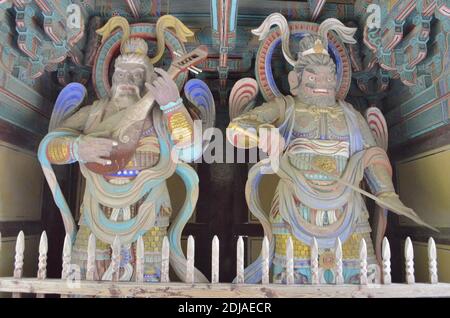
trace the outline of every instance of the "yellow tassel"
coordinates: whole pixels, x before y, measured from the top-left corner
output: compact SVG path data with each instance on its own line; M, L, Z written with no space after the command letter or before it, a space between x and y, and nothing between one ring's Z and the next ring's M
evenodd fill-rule
M123 30L123 35L121 40L121 44L123 43L129 38L130 34L130 29L128 21L123 17L117 16L110 18L106 24L101 28L97 30L96 29L96 33L102 36L102 43L107 39L114 30L115 28L119 27Z
M162 56L164 52L165 46L165 39L164 32L166 28L170 28L174 29L177 37L183 42L187 42L187 37L192 37L195 33L185 26L180 20L173 16L169 15L166 15L158 19L156 26L157 49L157 53L154 57L150 58L151 63L154 64L159 61Z

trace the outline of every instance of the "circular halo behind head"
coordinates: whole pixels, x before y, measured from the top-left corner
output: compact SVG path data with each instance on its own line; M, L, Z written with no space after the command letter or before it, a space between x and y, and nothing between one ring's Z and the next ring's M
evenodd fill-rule
M272 28L261 41L256 57L255 70L256 77L263 96L266 101L271 100L278 96L282 95L275 80L272 70L272 56L275 50L282 42L282 33L279 28ZM336 99L344 99L348 92L351 82L351 66L348 54L344 44L336 34L328 32L327 45L322 42L322 46L327 49L328 54L336 66L337 86ZM306 22L293 22L289 23L290 37L298 40L311 36L319 37L319 25L314 23ZM292 63L292 67L298 63L296 61ZM319 50L318 46L315 50Z

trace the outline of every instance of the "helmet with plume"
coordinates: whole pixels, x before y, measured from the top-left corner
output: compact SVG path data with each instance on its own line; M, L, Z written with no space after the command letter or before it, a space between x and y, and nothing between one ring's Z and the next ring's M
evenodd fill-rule
M299 43L299 51L296 58L291 54L289 46L290 36L290 32L288 23L284 16L279 13L273 13L266 18L259 28L252 30L252 33L258 36L260 40L266 37L269 32L271 27L275 25L280 28L282 41L282 51L283 55L289 64L296 68L305 63L305 59L308 60L310 55L315 55L330 56L327 49L328 45L328 31L335 31L337 34L344 43L357 43L353 36L356 32L356 28L347 27L340 21L334 18L330 18L323 21L319 26L317 33L311 33L302 38Z
M110 18L106 24L96 32L102 36L102 42L104 42L117 27L121 28L123 33L120 46L120 54L115 61L115 65L130 63L140 64L144 66L147 72L148 81L152 82L150 77L154 76L153 65L160 60L163 55L165 46L165 38L164 33L165 29L170 28L174 29L177 37L183 42L187 42L187 37L191 37L195 34L175 17L170 15L166 15L158 19L156 26L157 52L154 57L148 57L148 47L147 43L144 39L136 37L130 37L130 27L128 21L123 17L117 16Z

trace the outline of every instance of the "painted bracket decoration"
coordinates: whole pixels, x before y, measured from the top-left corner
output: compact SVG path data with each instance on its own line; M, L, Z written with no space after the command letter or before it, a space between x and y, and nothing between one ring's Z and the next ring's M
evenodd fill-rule
M281 32L278 27L272 29L260 43L256 58L255 69L255 74L263 96L266 101L272 100L274 98L281 95L274 78L272 71L272 56L275 50L281 44ZM336 95L338 99L344 99L348 92L351 82L351 67L350 60L345 47L341 40L336 36L330 32L328 36L328 50L336 65L338 88ZM297 41L307 34L313 33L317 33L319 26L318 24L306 22L289 22L290 35Z
M237 32L237 20L238 0L211 0L211 21L212 31L211 33L213 46L219 50L219 65L216 67L219 74L220 92L220 105L226 105L226 84L230 69L228 61L229 59L229 54L236 44Z
M394 6L388 8L386 3L380 1L380 5L385 15L380 27L369 28L366 24L364 28L364 35L363 39L364 43L371 52L373 61L369 64L369 68L374 66L377 62L383 70L387 71L390 78L398 78L407 86L413 87L420 83L421 72L420 68L424 66L421 62L425 61L428 53L429 43L434 38L431 36L432 20L435 18L441 20L443 29L447 31L449 27L448 18L450 15L450 10L445 14L445 8L448 8L449 0L430 0L418 1L407 0L403 1L397 1Z
M93 69L92 78L96 93L99 98L105 98L109 96L111 85L109 77L111 65L120 52L120 43L122 36L122 30L115 30L102 44L98 50ZM156 46L156 25L148 23L138 23L130 26L130 37L139 37L151 42L150 48ZM175 36L171 31L166 30L164 31L165 41L165 46L168 50L171 57L174 58L174 51L184 54L187 52L182 41ZM186 81L188 74L188 69L184 72L180 73L175 80L180 90Z
M17 47L26 55L26 59L30 66L26 75L27 79L36 79L44 74L45 71L52 72L57 70L58 65L69 57L72 62L78 65L82 65L82 61L83 55L82 48L84 44L85 26L85 17L83 11L78 10L80 24L80 28L71 28L66 25L68 18L67 8L72 4L69 0L56 1L42 0L28 1L14 1L15 19Z
M445 17L450 17L450 1L446 0L436 0L436 15L441 15Z
M236 43L237 18L238 0L211 0L211 15L212 37L213 45L220 48L224 45L229 49L234 47Z

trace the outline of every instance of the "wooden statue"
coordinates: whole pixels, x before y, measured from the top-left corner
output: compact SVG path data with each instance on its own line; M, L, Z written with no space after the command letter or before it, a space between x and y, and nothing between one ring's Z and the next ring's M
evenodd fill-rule
M380 271L370 235L369 215L362 195L370 196L381 207L410 218L420 224L425 225L413 210L403 205L395 191L391 180L392 170L386 153L387 137L384 119L379 109L370 109L369 116L385 131L374 135L365 118L348 103L336 98L337 84L336 65L328 49L328 33L333 30L344 43L355 43L353 35L357 29L346 27L337 19L327 19L318 26L312 23L305 27L306 32L298 43L299 50L296 56L291 54L289 45L290 29L284 17L276 13L269 16L258 29L252 32L264 40L273 24L278 25L280 31L275 31L281 38L283 55L293 68L288 74L291 96L280 95L249 111L245 103L252 101L251 97L239 98L239 88L233 88L231 100L238 101L230 105L230 113L236 114L229 125L227 136L230 141L238 147L257 147L269 153L269 158L262 160L250 169L246 190L246 198L251 212L259 219L270 242L270 256L274 282L286 282L286 243L292 239L294 254L294 283L311 283L310 248L315 237L319 251L319 282L324 283L335 283L342 273L337 270L334 248L338 237L343 244L343 277L345 283L359 283L360 266L359 257L359 245L362 238L367 242L368 258L368 275L373 282L379 279ZM280 177L269 216L262 211L258 187L261 175L269 170ZM245 282L254 283L261 279L261 257L245 270ZM251 80L241 80L238 85L253 86L253 98L257 92ZM372 194L361 189L360 184L365 177Z
M52 117L49 132L40 144L39 158L56 203L61 211L66 231L74 242L72 261L80 266L83 277L86 271L88 237L93 233L96 239L96 268L95 279L110 280L116 271L111 264L111 252L111 246L116 239L120 242L119 278L125 281L135 278L136 241L142 236L144 243L144 280L152 282L160 281L161 248L164 236L168 236L170 243L170 261L175 272L181 279L185 278L186 260L180 245L181 232L192 214L198 197L198 178L196 173L188 164L175 160L173 152L184 161L192 161L201 154L202 144L194 139L193 120L184 105L174 78L189 67L204 60L208 54L206 48L200 47L192 52L174 59L168 71L152 67L163 55L165 31L167 27L173 28L177 37L183 41L194 34L177 19L171 16L162 16L156 24L157 54L154 58L147 57L148 45L144 39L130 35L130 28L126 19L114 16L99 32L105 40L116 27L121 27L123 33L120 45L120 54L115 61L110 98L99 99L89 106L79 107L85 97L86 89L78 83L72 83L65 87L58 97ZM68 164L78 162L86 183L78 231L50 164ZM174 220L170 222L172 211L166 180L176 172L185 183L187 193L183 207ZM210 113L215 104L209 97L199 106L191 99L194 107L204 107L196 113ZM203 282L207 279L197 270L195 274L195 281ZM194 86L200 86L211 96L204 83L194 79Z

